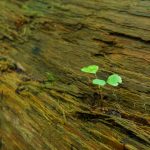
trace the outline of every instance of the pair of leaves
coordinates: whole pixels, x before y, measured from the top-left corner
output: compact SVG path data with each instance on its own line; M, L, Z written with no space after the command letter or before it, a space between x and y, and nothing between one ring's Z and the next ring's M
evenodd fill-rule
M109 76L107 80L107 81L102 80L98 79L95 79L91 82L94 84L98 85L103 86L107 83L112 86L118 86L121 82L122 84L122 78L117 74L113 74Z

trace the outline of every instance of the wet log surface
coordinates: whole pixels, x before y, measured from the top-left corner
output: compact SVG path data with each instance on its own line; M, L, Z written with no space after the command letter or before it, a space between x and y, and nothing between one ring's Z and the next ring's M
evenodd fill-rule
M4 0L0 2L0 106L0 150L89 150L146 150L150 149L150 46L150 0L128 0L124 1L120 0L43 0ZM99 77L105 78L112 73L119 73L123 78L123 84L116 88L106 87L105 89L103 107L98 106L99 101L99 97L96 93L96 88L91 85L89 85L86 74L80 72L80 67L95 64L100 66L101 70L98 74ZM46 72L49 72L52 78L47 81Z

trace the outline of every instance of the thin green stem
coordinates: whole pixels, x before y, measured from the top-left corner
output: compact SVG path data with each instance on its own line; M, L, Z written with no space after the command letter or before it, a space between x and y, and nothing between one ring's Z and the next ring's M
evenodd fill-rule
M101 100L103 100L103 94L102 87L100 91Z
M98 85L99 92L98 92L100 96L101 102L102 102L101 106L103 106L103 96L102 87L101 89L100 85ZM95 74L94 74L96 79L98 79L96 72Z
M89 87L91 83L91 81L89 77L88 78L87 76Z
M98 79L96 72L95 74L94 74L96 79ZM99 91L100 89L100 85L98 85Z
M97 74L95 72L94 76L95 74L96 80L97 78Z

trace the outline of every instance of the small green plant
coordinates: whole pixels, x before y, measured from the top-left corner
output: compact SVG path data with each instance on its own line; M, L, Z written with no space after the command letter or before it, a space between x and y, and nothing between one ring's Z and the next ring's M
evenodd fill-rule
M53 74L49 72L46 72L47 80L48 82L52 82L55 81L55 78Z
M99 89L100 97L101 95L101 100L103 100L103 97L102 90L105 85L108 84L112 86L117 86L122 83L122 79L121 76L120 76L117 74L113 74L108 77L106 81L101 79L98 79L97 75L98 69L99 71L99 66L95 65L91 65L89 66L88 66L81 68L81 71L86 73L90 73L95 75L95 79L92 80L92 84L97 85Z

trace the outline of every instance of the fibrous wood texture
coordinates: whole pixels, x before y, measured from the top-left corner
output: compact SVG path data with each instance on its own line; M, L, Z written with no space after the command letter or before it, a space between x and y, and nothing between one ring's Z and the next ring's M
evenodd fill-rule
M78 0L4 0L0 2L0 106L0 150L146 150L150 149L150 46L150 0L144 0ZM92 64L99 65L101 70L98 74L98 78L106 78L112 73L117 73L121 75L123 79L123 84L116 88L112 88L108 86L104 89L103 107L97 106L101 102L96 87L93 87L88 81L89 76L92 80L93 77L80 72L80 68ZM51 78L47 82L46 72L49 72Z

